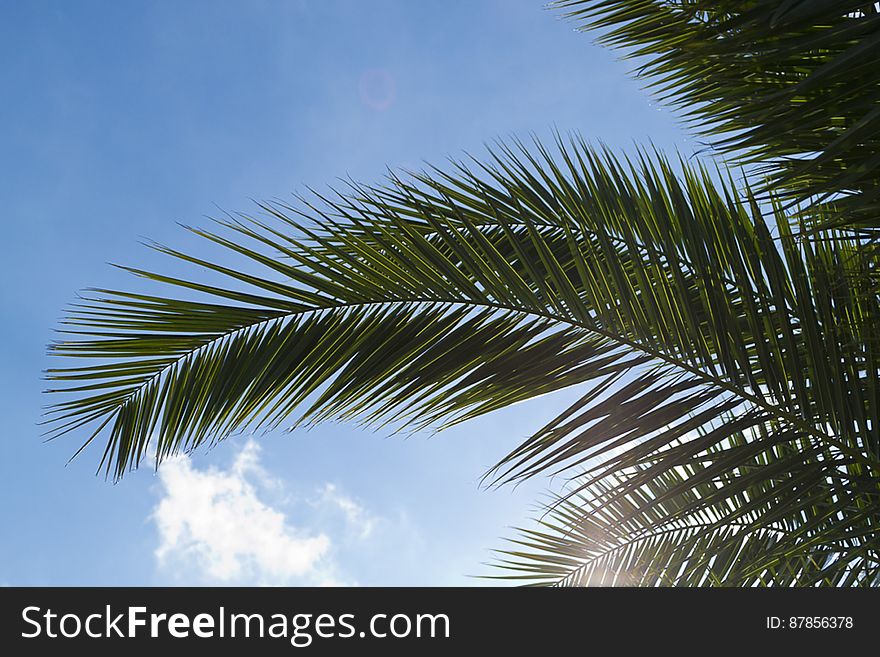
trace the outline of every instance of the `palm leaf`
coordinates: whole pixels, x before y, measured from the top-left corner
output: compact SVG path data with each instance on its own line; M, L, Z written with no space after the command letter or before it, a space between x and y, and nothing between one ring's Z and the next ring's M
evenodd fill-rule
M555 499L535 527L522 529L509 548L499 552L497 577L536 585L575 586L793 586L880 586L879 477L866 473L844 474L846 458L832 452L831 458L815 459L799 445L799 437L760 423L740 432L704 433L694 440L683 440L634 466L596 477L578 478L572 493Z
M837 234L813 245L798 241L780 204L769 206L698 164L671 164L658 154L642 153L630 162L575 140L558 140L555 158L544 146L501 145L488 161L390 179L385 187L362 187L297 205L265 204L265 217L237 216L219 221L217 229L193 231L251 264L235 269L158 245L160 251L229 280L227 286L131 269L165 288L166 295L96 290L72 308L54 352L73 361L47 373L67 398L49 409L50 435L86 430L85 445L104 436L103 465L118 478L153 451L157 460L223 439L235 430L269 428L340 419L401 429L442 428L566 386L582 386L584 397L500 461L489 477L497 483L586 465L594 472L577 495L619 470L645 467L645 461L708 434L716 444L746 436L741 460L731 456L716 477L734 476L753 457L752 442L786 441L806 466L808 483L821 484L830 467L848 479L877 476L880 360L875 332L880 313L877 297L857 293L860 245ZM778 512L797 513L790 489Z
M793 200L821 202L834 196L836 212L811 227L846 226L874 234L880 214L880 69L875 65L880 49L880 15L874 2L830 0L768 0L741 2L690 0L560 0L554 4L586 29L599 29L601 42L624 49L628 56L644 59L637 74L649 80L649 88L675 107L710 139L713 147L732 155L741 163L762 163L777 195L785 188Z

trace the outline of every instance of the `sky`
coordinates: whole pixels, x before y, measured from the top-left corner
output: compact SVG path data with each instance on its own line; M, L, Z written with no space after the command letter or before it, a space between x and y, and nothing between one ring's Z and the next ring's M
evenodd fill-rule
M572 131L620 150L641 142L689 152L695 148L672 114L659 106L626 74L630 67L535 0L334 0L145 2L0 0L0 202L4 214L0 290L0 411L3 421L0 467L0 585L478 585L511 526L526 526L544 492L559 483L542 479L490 490L479 487L481 474L578 394L573 389L508 408L434 436L390 437L335 423L306 431L231 438L217 447L131 474L115 485L96 473L101 449L89 449L68 465L82 434L45 443L37 423L47 402L42 372L53 364L45 352L66 306L89 285L147 291L150 285L108 265L111 261L176 274L180 266L142 246L149 239L198 252L199 244L177 224L201 224L225 211L252 211L255 199L290 198L290 193L324 189L345 177L378 184L390 169L416 169L468 153L479 156L494 138Z

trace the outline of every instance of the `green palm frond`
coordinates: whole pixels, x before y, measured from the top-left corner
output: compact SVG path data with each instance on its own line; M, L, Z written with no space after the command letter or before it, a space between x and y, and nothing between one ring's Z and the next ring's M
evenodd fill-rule
M224 288L133 270L141 276L215 298L213 303L102 290L73 309L65 330L72 338L53 346L54 353L110 362L50 371L51 379L68 381L76 397L54 409L67 420L63 430L96 420L113 420L113 442L126 466L135 464L154 431L163 453L219 436L257 416L275 426L321 385L334 381L304 412L302 419L357 415L369 423L410 411L425 424L474 414L583 380L628 373L650 361L641 386L628 380L633 398L672 384L676 395L700 387L696 406L723 394L754 405L817 434L816 417L875 445L877 432L860 408L835 402L849 381L877 403L875 380L859 378L866 356L846 344L825 346L817 312L830 324L839 309L848 312L843 325L858 331L871 324L876 309L846 298L849 288L838 281L837 295L848 305L818 309L792 236L786 234L787 254L780 254L757 205L740 203L729 187L712 183L706 170L685 167L683 183L663 159L630 165L576 143L560 149L565 166L506 149L481 180L460 166L458 178L438 174L380 189L365 189L305 210L313 219L298 220L296 208L265 207L279 225L247 217L220 222L230 235L197 230L198 234L249 259L262 273L245 273L159 246L164 252L228 277L235 286ZM834 347L850 358L850 372L825 356Z
M875 2L826 0L762 0L758 1L678 0L558 0L555 4L586 29L600 30L599 41L625 49L628 55L647 59L637 73L650 81L649 88L681 111L721 151L737 154L740 162L769 164L767 171L777 194L786 189L798 200L822 201L836 195L836 213L818 226L841 226L872 231L880 226L880 68L876 64L880 50L880 15Z
M572 493L555 499L535 527L523 529L494 563L502 573L494 577L538 585L569 586L879 586L880 578L880 479L875 472L845 471L847 459L833 450L819 460L799 445L800 437L776 426L759 423L737 433L706 432L651 455L636 465L597 477L578 478ZM731 423L742 425L742 418L730 418Z
M488 479L500 482L587 466L589 479L574 494L590 496L614 472L671 470L648 462L655 458L691 458L728 440L744 443L711 472L718 478L737 476L766 445L787 444L808 471L799 484L822 485L830 469L848 481L876 478L880 448L880 351L876 338L880 309L877 297L859 293L860 244L833 233L815 244L799 241L779 204L766 207L703 167L644 153L631 162L573 140L558 140L556 157L538 142L533 149L501 145L489 161L392 179L385 187L352 186L350 192L294 205L265 204L265 218L241 216L218 221L218 229L193 232L251 264L238 269L157 245L167 255L228 280L228 286L131 269L165 288L165 295L96 290L72 308L54 352L71 362L47 372L65 398L48 411L51 436L85 430L87 443L104 440L103 465L118 478L153 451L158 461L177 452L216 442L238 429L289 426L339 419L401 429L441 428L563 387L582 386L583 397L499 462ZM783 459L764 478L748 485L776 485ZM647 483L635 477L624 495Z

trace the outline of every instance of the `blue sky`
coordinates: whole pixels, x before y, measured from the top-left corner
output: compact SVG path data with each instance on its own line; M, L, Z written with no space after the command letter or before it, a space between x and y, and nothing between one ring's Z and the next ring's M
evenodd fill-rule
M502 411L435 437L390 438L341 425L250 440L244 436L155 473L148 467L114 485L95 475L100 450L89 450L67 467L78 437L43 444L36 422L45 403L41 371L50 365L45 350L65 306L87 285L144 289L148 285L106 265L112 261L175 272L177 266L138 244L146 238L187 248L195 243L176 223L203 224L207 215L254 208L250 199L285 197L310 185L320 190L342 176L378 183L387 168L416 168L467 152L478 154L493 138L574 130L619 149L651 140L660 147L692 151L693 141L625 74L629 67L533 0L291 0L283 2L19 2L0 0L0 199L3 211L4 253L0 283L3 430L0 585L294 584L469 584L511 526L524 523L547 480L489 491L478 488L480 474L575 394L569 391Z

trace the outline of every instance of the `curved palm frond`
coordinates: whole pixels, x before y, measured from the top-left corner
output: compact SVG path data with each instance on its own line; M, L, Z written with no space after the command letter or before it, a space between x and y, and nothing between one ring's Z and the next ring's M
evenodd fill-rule
M560 0L553 4L587 29L600 29L600 42L625 49L630 56L648 58L637 74L650 80L649 87L697 125L719 150L736 154L740 162L765 162L775 193L787 188L797 200L823 201L835 195L836 213L813 227L843 226L865 230L876 237L880 205L880 69L875 65L880 49L880 12L875 2L830 0L773 0L726 2L709 0Z
M324 201L324 208L265 207L279 225L247 217L219 222L230 234L194 231L264 269L255 275L157 246L164 252L230 278L228 289L132 269L173 289L203 293L211 302L101 290L74 308L66 323L69 339L53 346L52 353L88 359L88 365L49 371L75 397L54 407L56 433L91 423L110 424L119 473L136 462L155 431L161 454L200 443L257 417L276 425L323 384L330 386L303 412L302 420L358 415L370 423L408 411L425 423L477 414L562 386L629 373L648 362L653 369L622 384L634 399L674 384L673 397L699 387L694 408L721 395L751 405L818 437L842 436L876 454L878 432L861 401L877 406L876 378L863 378L869 354L861 344L825 344L838 337L821 326L843 319L851 329L872 325L877 308L847 297L847 286L822 290L834 302L819 308L813 286L835 284L808 276L803 252L789 233L783 234L784 253L779 252L756 202L740 203L730 186L712 182L707 170L684 165L683 183L665 160L643 158L634 166L580 144L560 145L564 166L558 168L545 150L540 163L527 152L504 149L482 179L459 166L458 177L437 174ZM858 405L838 398L849 384L858 387ZM822 257L846 257L844 240Z
M175 296L97 290L72 309L54 353L76 360L47 374L68 397L50 408L51 436L88 428L87 444L106 435L103 464L119 478L153 448L158 459L222 439L236 429L313 423L333 418L406 428L441 428L540 394L579 384L586 389L580 400L503 459L490 476L498 483L587 464L595 471L584 492L611 474L644 467L649 459L702 445L695 434L719 444L746 436L741 458L731 455L717 477L734 476L769 442L787 442L809 469L809 485L822 486L830 468L847 480L877 477L880 448L880 352L875 335L880 313L876 297L858 294L859 245L835 234L813 245L798 241L778 204L766 212L748 190L741 193L700 166L681 163L678 171L660 156L642 153L634 163L560 138L558 163L539 142L533 150L502 146L489 163L392 179L385 188L353 187L350 192L299 206L264 204L267 219L241 216L219 221L220 230L194 232L250 262L250 272L157 246L163 252L229 280L224 286L131 269L175 292Z
M777 427L760 424L733 434L703 431L694 441L683 440L629 468L597 477L577 478L574 493L557 498L534 528L522 529L494 564L503 573L494 577L536 585L573 586L880 586L880 480L875 473L845 473L840 453L818 461L798 447L798 437Z

